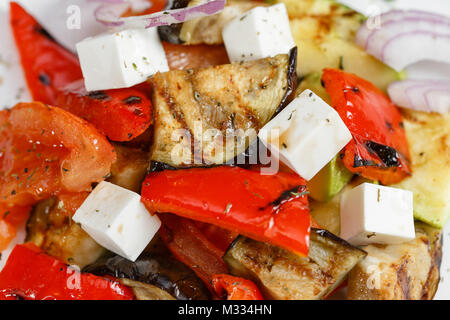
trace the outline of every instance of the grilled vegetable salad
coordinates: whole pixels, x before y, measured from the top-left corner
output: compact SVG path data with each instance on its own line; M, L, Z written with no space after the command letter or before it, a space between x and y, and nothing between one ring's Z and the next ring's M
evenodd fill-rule
M83 27L83 39L71 39L58 25L45 19L45 5L34 15L36 4L10 3L10 23L32 100L0 111L0 250L6 263L0 273L0 299L129 300L259 300L266 299L295 300L340 298L345 287L348 299L433 299L439 284L443 228L450 215L450 74L435 73L428 63L408 67L417 61L432 60L438 65L448 63L448 51L429 55L429 48L412 48L397 52L416 39L408 31L412 20L421 22L415 29L437 28L448 35L450 18L426 11L392 10L382 13L375 29L367 17L337 2L324 0L229 1L149 0L137 7L135 1L99 2L76 0L89 23ZM448 49L448 38L428 37L424 31L423 40L438 51ZM16 232L26 228L26 243L17 243ZM407 55L401 64L398 56Z

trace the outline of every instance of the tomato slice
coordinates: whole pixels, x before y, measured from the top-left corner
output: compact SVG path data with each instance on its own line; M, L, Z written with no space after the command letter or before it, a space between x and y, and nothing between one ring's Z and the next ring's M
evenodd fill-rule
M169 68L172 70L181 70L193 68L202 68L230 63L227 53L223 45L180 45L163 42L163 46L167 57Z
M152 115L151 102L148 96L141 90L134 88L128 88L111 90L88 92L85 89L83 80L78 80L63 89L58 96L56 105L92 123L99 131L107 136L110 140L117 141L129 141L142 134L152 123Z
M113 147L94 127L83 120L61 109L35 102L18 104L13 109L0 111L0 203L5 203L9 205L31 205L42 199L64 192L78 192L91 190L91 183L102 181L106 175L110 172L110 168L116 157Z
M34 18L30 15L18 4L14 2L10 2L10 21L15 39L20 55L21 61L29 89L34 100L54 105L56 102L56 96L57 90L78 79L82 79L82 74L78 59L74 54L62 47L52 39L48 33L42 28Z
M368 179L377 180L386 185L397 183L411 174L410 165L410 158L408 144L404 130L401 113L385 95L371 83L355 75L340 70L330 69L325 69L322 78L324 86L331 98L333 106L337 111L352 134L353 140L344 149L341 155L344 164L352 173L359 174Z

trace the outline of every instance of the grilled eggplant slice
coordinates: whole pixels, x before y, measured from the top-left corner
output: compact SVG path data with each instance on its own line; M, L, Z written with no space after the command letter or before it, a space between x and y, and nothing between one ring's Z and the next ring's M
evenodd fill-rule
M95 261L107 251L95 242L87 233L83 231L79 225L72 222L63 211L63 206L55 197L38 203L33 209L27 224L27 237L26 241L31 241L49 255L53 256L69 264L76 265L81 268Z
M222 33L224 26L236 17L248 11L257 6L267 6L267 4L254 1L227 1L225 8L219 13L214 15L188 21L183 23L160 27L158 30L162 40L176 44L184 44L188 45L203 44L214 45L223 44ZM196 0L188 1L183 0L172 2L170 9L185 7L199 4L205 1L203 0Z
M424 224L418 223L416 227L416 239L407 243L392 245L370 245L364 248L368 253L367 258L358 264L350 273L348 281L348 299L354 300L431 300L435 295L440 279L439 269L442 257L442 237L440 231Z
M360 261L366 256L365 252L349 244L325 230L313 229L311 233L310 251L308 257L302 257L278 247L241 237L235 242L227 252L224 258L233 274L254 280L258 285L267 299L286 300L308 300L325 298L330 293L344 280L348 272Z
M130 280L131 279L122 278L119 282L131 288L137 300L177 300L167 292L155 286L148 284Z
M151 152L151 160L165 163L174 167L198 166L222 164L245 151L251 142L256 138L258 130L263 126L292 99L296 84L296 61L297 51L295 47L289 55L279 55L275 57L242 63L229 64L200 69L176 70L157 74L150 79L153 86L153 104L155 117L154 130L154 141Z
M201 280L195 274L192 270L168 254L152 252L147 250L134 262L130 261L117 255L111 255L102 257L96 262L84 268L83 271L101 276L109 275L121 279L127 279L141 284L133 287L141 287L140 294L145 294L142 290L146 289L149 295L149 288L145 284L153 286L158 288L174 298L180 300L206 300L210 298L209 292ZM167 294L164 299L168 299ZM159 297L161 294L156 292ZM155 294L155 290L151 291Z
M143 151L140 149L126 147L118 144L113 144L117 155L117 159L111 168L111 175L108 180L110 182L135 192L140 192L141 186L149 167L149 156L148 152Z

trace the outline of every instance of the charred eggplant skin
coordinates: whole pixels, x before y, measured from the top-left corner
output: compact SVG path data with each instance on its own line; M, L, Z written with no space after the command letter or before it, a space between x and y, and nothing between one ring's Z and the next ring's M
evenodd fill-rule
M289 60L287 76L287 90L284 96L274 114L272 119L282 111L295 97L295 93L298 83L297 67L298 55L298 47L295 47L290 50L289 55Z
M179 24L174 24L166 26L162 26L158 27L158 32L160 37L162 41L165 41L174 44L181 44L184 42L180 38L180 34L183 23L177 23ZM174 9L178 9L187 7L190 1L191 0L167 0L166 10Z
M106 256L100 259L96 262L84 268L82 272L86 272L101 276L106 275L121 279L127 279L155 286L165 291L178 300L207 300L211 297L209 292L201 280L186 266L174 258L169 256L158 254L144 252L135 263L122 257L115 255Z

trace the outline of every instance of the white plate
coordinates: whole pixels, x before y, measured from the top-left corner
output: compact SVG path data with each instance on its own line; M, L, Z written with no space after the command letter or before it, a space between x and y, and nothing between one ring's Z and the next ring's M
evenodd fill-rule
M30 96L27 90L24 78L17 53L11 33L9 25L9 17L7 11L9 0L0 0L0 90L0 109L11 106L20 101L30 101ZM444 231L444 254L441 269L441 282L437 293L435 299L450 300L450 223ZM23 241L23 233L19 234L18 241ZM0 261L0 266L6 257L6 251Z

